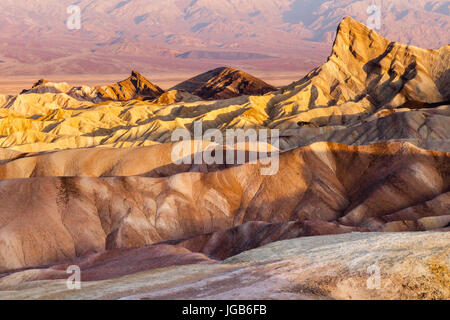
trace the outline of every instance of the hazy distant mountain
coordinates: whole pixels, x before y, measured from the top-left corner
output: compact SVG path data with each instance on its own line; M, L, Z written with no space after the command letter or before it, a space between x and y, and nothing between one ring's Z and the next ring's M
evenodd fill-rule
M345 16L350 16L366 24L368 17L367 8L374 3L380 7L381 17L380 33L393 40L425 47L436 48L449 43L450 31L449 1L439 0L339 0L335 1L313 0L126 0L83 0L76 2L81 10L81 30L68 30L65 23L68 18L67 7L72 4L72 0L29 1L25 0L1 0L0 5L1 14L0 19L0 60L5 61L0 66L0 71L4 74L105 73L127 72L131 69L157 72L194 70L203 71L221 66L232 58L234 66L250 70L306 70L321 63L328 56L338 22Z

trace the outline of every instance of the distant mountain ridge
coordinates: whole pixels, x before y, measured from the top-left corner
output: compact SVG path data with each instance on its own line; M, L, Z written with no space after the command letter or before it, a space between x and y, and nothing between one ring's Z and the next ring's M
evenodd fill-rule
M53 74L106 73L120 74L135 69L144 73L155 72L198 72L219 67L231 59L237 68L248 70L291 71L308 70L324 62L329 53L338 23L344 16L350 16L364 24L369 20L368 7L374 4L380 8L380 34L392 40L427 48L437 48L450 43L450 30L449 1L443 0L339 0L335 1L313 0L198 0L132 0L128 1L82 0L75 3L81 8L82 30L68 30L65 23L69 16L66 11L72 1L48 0L44 1L2 0L0 4L2 33L0 37L0 72L4 75L28 74L37 75Z
M134 99L138 99L153 100L162 95L165 91L158 86L152 83L139 73L135 71L132 71L130 77L111 85L91 87L86 86L72 87L66 83L56 83L50 82L44 79L41 79L34 83L31 89L24 89L21 94L40 93L64 93L72 97L77 98L95 101L128 101Z
M225 99L247 95L261 95L276 90L276 88L257 78L243 71L229 67L220 67L203 73L181 83L166 91L162 89L157 85L151 82L138 72L132 71L130 77L114 84L94 87L84 86L78 86L72 87L67 82L58 83L50 82L44 79L39 80L34 83L31 89L24 89L21 94L28 94L63 93L75 99L80 99L96 103L103 101L122 101L139 100L152 101L155 103L168 104L183 101L197 101L201 98L209 100L214 99Z

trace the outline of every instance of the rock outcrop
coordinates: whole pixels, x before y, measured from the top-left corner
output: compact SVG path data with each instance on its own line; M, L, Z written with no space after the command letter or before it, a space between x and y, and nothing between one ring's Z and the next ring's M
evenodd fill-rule
M448 73L448 65L450 65L450 45L445 46L437 50L428 50L389 41L374 31L350 18L345 18L339 25L331 56L326 63L314 70L301 80L284 89L285 93L276 97L272 114L278 127L286 127L290 122L294 128L299 121L309 121L322 126L333 123L340 124L370 115L381 109L408 108L416 109L449 104Z
M23 271L0 278L0 299L217 299L234 300L267 299L420 299L446 300L450 298L449 253L450 232L427 233L354 233L341 235L310 237L278 242L246 252L220 263L213 263L198 257L202 264L157 269L103 281L83 282L80 290L67 290L63 265L48 268ZM84 274L90 279L102 279L102 274L119 275L123 270L121 262L131 265L133 271L135 258L131 254L136 252L138 258L145 257L146 248L136 251L125 250L122 257L119 251L113 251L110 256L97 255L82 261L82 279ZM159 260L163 266L165 259L172 259L163 255ZM149 264L157 259L144 260L144 264ZM41 281L45 279L61 279L65 280ZM176 251L165 249L169 254Z
M243 95L262 95L276 90L276 88L249 74L233 68L227 67L221 67L204 73L183 82L175 86L174 89L180 90L185 90L204 99L211 100L226 99Z
M97 87L96 92L98 97L104 100L123 101L127 101L132 99L141 98L150 100L154 100L163 94L164 90L149 81L139 73L132 71L131 76L128 78L113 85L107 86Z

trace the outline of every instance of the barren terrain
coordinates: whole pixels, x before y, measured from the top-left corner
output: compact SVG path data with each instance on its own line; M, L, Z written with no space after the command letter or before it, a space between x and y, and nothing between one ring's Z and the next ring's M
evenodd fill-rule
M0 96L0 298L114 298L137 299L171 298L258 299L450 299L449 285L450 225L450 44L433 50L394 42L348 16L340 21L328 60L288 85L275 87L246 70L225 67L183 79L147 77L135 70L120 78L72 78L75 83L55 82L58 78L35 80L17 94ZM279 139L220 143L221 136L234 129L263 130L279 133ZM65 286L66 270L71 264L81 267L82 291L69 291ZM208 151L215 156L244 153L244 163L195 162ZM381 271L381 286L375 290L367 286L368 269L376 265ZM202 135L208 129L218 129L215 141L206 136L191 138L200 122ZM185 141L172 140L177 128L191 136ZM189 145L188 153L173 153ZM91 85L82 82L91 79Z

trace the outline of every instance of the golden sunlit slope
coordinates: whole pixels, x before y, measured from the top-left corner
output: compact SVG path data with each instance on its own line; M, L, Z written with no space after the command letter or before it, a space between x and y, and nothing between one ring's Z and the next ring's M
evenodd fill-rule
M285 127L289 124L295 126L297 121L313 121L321 117L328 117L332 114L354 115L363 116L381 108L391 108L406 107L419 108L428 104L449 102L450 98L449 74L450 56L450 45L445 46L437 50L428 50L389 41L382 37L378 33L355 21L350 18L345 18L339 25L336 38L331 55L326 63L314 70L303 79L285 88L284 93L276 96L272 102L272 116L278 126ZM287 121L286 116L293 116Z
M281 149L288 149L318 141L331 141L349 144L364 144L387 141L409 141L421 147L448 151L449 131L449 84L450 46L445 46L437 50L428 50L389 41L365 26L349 18L345 18L339 26L332 53L328 61L301 80L283 89L260 96L241 96L225 100L201 101L183 91L162 92L139 74L135 73L128 79L115 85L98 88L81 87L69 88L64 84L47 83L13 98L7 97L0 98L4 106L0 110L0 147L28 152L100 146L119 147L146 146L169 141L174 128L185 128L192 131L193 121L203 121L203 128L268 128L281 130Z

